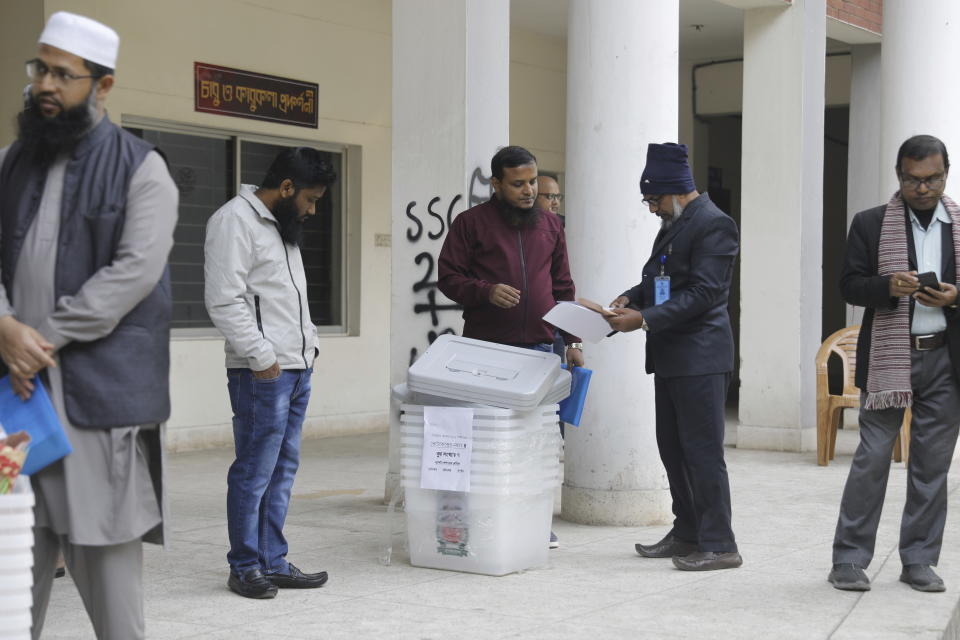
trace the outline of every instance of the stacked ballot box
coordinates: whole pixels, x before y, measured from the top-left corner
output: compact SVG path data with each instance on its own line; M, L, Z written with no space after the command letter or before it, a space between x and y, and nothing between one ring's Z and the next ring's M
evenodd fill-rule
M17 492L0 495L0 638L6 640L19 639L28 640L31 636L30 631L31 627L33 544L33 514L34 496L29 487L29 479L25 476L20 476L17 481Z
M560 482L558 402L569 394L570 378L556 355L446 335L439 338L409 370L407 384L394 392L403 399L399 429L401 483L404 491L410 561L414 565L499 576L545 564L548 559L548 546L556 485ZM432 452L436 443L425 442L425 433L429 433L426 416L432 407L470 409L469 450L462 471L469 475L468 488L462 491L432 488L422 475L429 466L424 458Z

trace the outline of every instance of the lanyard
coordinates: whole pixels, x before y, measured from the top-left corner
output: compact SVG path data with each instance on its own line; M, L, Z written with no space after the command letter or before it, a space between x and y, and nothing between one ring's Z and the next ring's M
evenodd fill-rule
M668 245L667 254L662 254L660 258L660 265L659 274L661 277L665 275L665 268L667 259L672 253L672 243Z

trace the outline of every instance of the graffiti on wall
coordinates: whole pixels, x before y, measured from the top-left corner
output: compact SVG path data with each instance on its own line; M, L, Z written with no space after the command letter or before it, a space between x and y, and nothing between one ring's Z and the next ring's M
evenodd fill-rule
M489 179L484 177L480 168L476 168L471 175L466 204L461 193L453 196L444 207L444 199L440 196L432 196L424 207L416 200L406 203L405 214L410 223L406 231L406 239L413 247L421 249L413 259L418 268L417 273L422 276L410 285L414 296L413 313L418 317L426 317L430 322L425 338L429 346L442 334L457 334L450 325L450 313L462 313L461 305L438 299L442 295L438 289L437 260L442 243L458 210L467 209L488 200L492 192ZM413 364L419 354L418 346L411 346L408 363Z

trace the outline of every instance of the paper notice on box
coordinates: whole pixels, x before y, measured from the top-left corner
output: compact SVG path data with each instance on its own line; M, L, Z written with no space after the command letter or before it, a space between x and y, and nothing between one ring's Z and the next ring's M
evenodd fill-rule
M473 408L424 406L424 430L420 488L427 489L466 492L470 490Z

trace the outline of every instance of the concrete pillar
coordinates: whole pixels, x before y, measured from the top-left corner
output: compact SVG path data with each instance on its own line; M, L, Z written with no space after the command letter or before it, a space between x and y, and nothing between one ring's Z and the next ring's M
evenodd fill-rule
M881 193L880 184L883 171L889 171L893 163L884 161L881 155L881 50L880 44L851 45L851 70L847 194L847 224L848 228L855 214L885 201L890 194ZM857 324L862 320L863 308L847 305L847 326Z
M815 448L815 356L821 340L822 274L822 195L825 58L825 0L796 0L786 8L758 8L745 12L744 37L742 165L740 387L738 447L799 451Z
M453 216L489 196L489 161L498 148L509 143L509 0L405 0L393 3L393 57L392 266L391 325L391 386L404 381L409 364L442 332L462 332L461 312L437 288L436 259ZM390 462L386 480L386 496L388 501L399 477L398 419L394 408L391 419ZM386 300L380 311L386 314L388 305Z
M568 66L566 176L567 241L578 294L605 304L638 281L658 228L658 221L642 205L639 184L648 142L676 141L678 133L678 0L659 0L655 2L570 0L568 20ZM643 372L644 334L639 331L586 345L586 365L595 371L585 412L580 428L566 428L565 477L562 492L562 518L589 524L646 525L670 520L669 492L655 442L653 380Z
M950 154L960 158L960 121L957 117L956 106L960 100L960 85L954 81L960 73L960 3L955 0L926 0L921 3L909 0L885 0L884 7L881 70L882 84L881 201L885 201L899 188L894 170L897 150L904 140L915 134L931 134L943 140ZM946 193L956 198L960 192L957 179L953 178L946 186Z

